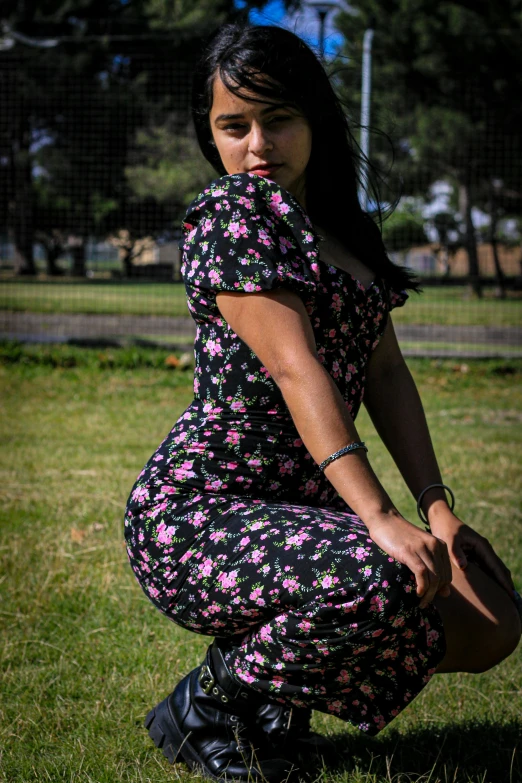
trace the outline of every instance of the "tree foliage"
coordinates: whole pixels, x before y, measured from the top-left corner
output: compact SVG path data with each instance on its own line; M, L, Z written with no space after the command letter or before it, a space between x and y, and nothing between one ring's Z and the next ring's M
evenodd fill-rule
M357 101L362 57L362 40L365 29L373 27L375 31L373 54L373 121L389 132L395 141L396 169L405 193L426 195L433 181L443 179L455 183L475 290L479 293L476 233L471 218L472 206L488 207L493 180L501 183L498 196L507 210L519 208L522 185L522 105L519 97L522 92L522 16L518 0L482 0L440 3L435 0L350 0L351 13L341 13L336 22L346 38L345 52L351 60L342 77L346 94L353 101ZM389 159L389 148L376 139L374 158L381 165Z
M0 228L15 244L17 271L34 274L33 241L39 239L48 253L48 271L58 271L57 258L67 248L74 256L74 273L85 273L85 247L88 236L101 236L104 231L127 230L130 237L154 235L170 230L186 200L197 191L208 171L204 161L199 162L189 122L191 72L205 38L223 22L247 14L249 8L263 5L263 0L247 0L239 10L233 0L130 0L124 3L119 0L26 0L22 3L6 0L0 4L0 17L5 31L0 48L0 202L7 220Z

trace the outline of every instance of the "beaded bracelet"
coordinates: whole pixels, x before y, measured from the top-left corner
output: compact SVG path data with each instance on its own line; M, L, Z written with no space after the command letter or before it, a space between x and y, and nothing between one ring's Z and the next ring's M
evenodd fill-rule
M356 450L361 449L367 452L368 448L366 447L364 442L354 442L339 450L331 455L320 464L319 467L320 470L324 471L325 467L329 465L332 462L345 454L349 453Z
M428 532L432 532L431 531L427 517L423 515L423 512L421 507L421 503L424 496L427 491L433 488L441 488L447 491L451 498L451 502L450 511L453 511L455 506L455 497L453 492L450 487L444 484L440 483L437 483L426 486L419 495L417 501L417 512L420 519L425 525Z

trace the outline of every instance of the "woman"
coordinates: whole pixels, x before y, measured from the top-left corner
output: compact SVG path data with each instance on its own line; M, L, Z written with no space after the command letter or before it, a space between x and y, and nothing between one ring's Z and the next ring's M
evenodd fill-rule
M225 27L216 35L201 61L194 87L194 117L201 150L221 176L194 201L186 215L183 266L189 309L196 322L194 399L141 473L130 496L125 518L130 563L147 595L167 616L187 629L216 637L206 656L145 719L151 736L170 760L182 759L211 778L284 780L297 756L288 750L327 752L327 740L310 732L311 708L339 716L374 735L413 699L436 672L485 671L511 653L519 642L520 626L510 574L489 543L454 515L447 502L418 393L400 352L388 311L403 304L416 282L388 259L376 226L358 205L355 157L343 113L317 57L294 35L276 27ZM366 408L432 529L424 531L406 520L394 506L372 470L354 423L363 395Z

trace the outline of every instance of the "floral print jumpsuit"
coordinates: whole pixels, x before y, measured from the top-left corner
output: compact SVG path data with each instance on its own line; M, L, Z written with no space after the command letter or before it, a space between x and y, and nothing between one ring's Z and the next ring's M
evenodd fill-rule
M216 305L217 291L256 292L283 286L298 293L306 307L315 337L319 360L334 379L354 420L364 395L366 366L384 330L387 308L403 304L407 294L389 291L387 297L377 280L366 288L347 272L320 260L317 237L308 217L291 194L256 174L227 175L213 182L189 207L185 220L182 270L190 312L196 323L194 398L141 472L131 492L125 515L125 532L131 566L148 598L174 622L197 633L229 638L225 660L237 678L272 699L333 714L373 735L386 726L427 684L446 651L440 615L432 605L420 610L413 573L381 550L370 538L366 527L341 498L304 446L277 385L261 362L222 317Z

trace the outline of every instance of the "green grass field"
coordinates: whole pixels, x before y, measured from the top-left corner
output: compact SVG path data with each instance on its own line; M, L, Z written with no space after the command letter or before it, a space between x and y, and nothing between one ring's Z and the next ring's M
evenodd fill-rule
M128 565L122 537L122 516L127 495L142 466L192 398L191 373L165 369L166 351L124 350L99 351L67 347L3 346L0 351L1 424L0 587L0 782L7 783L49 782L54 783L184 783L195 779L182 764L171 768L142 729L143 716L201 657L207 641L168 622L144 597ZM495 669L482 675L451 675L437 678L389 728L372 741L334 718L315 714L314 725L334 738L345 760L341 768L321 770L311 780L335 783L516 783L522 779L521 711L522 657L520 650ZM512 569L516 584L522 587L522 527L520 478L522 467L522 362L475 362L464 373L458 363L418 360L409 362L421 390L445 478L456 492L458 513L491 539ZM413 520L414 505L365 415L360 415L359 432L369 443L374 467L399 507Z
M4 278L0 280L0 310L39 312L44 313L85 313L188 316L184 286L180 284L160 283L89 281L40 281L30 282ZM483 300L468 299L465 287L454 286L450 287L428 287L420 297L413 293L405 307L396 309L394 313L395 323L402 324L481 325L504 326L522 326L522 298L511 291L509 298L503 301L493 299L493 289L485 289Z

